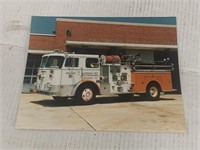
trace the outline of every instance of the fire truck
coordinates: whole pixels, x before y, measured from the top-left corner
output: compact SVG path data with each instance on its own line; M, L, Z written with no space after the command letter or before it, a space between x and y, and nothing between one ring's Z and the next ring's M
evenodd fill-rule
M97 95L118 95L122 97L127 97L132 96L135 94L144 95L150 100L159 100L160 92L173 91L172 84L171 72L173 69L173 64L171 64L167 58L161 62L149 63L144 63L141 59L139 54L135 55L123 55L125 56L111 55L108 56L104 55L90 55L84 54L66 53L55 51L55 52L43 55L42 57L41 64L38 70L37 79L35 85L35 89L39 92L44 92L52 95L55 100L59 100L65 98L73 98L78 101L84 104L89 104L95 99Z

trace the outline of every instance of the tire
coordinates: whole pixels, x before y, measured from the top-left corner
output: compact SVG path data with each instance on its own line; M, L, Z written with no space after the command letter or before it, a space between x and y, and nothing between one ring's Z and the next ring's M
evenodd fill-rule
M160 96L161 89L159 85L156 83L151 83L147 86L146 95L148 99L148 100L152 100L155 101L159 100Z
M91 104L94 100L96 96L96 94L94 90L95 90L95 87L91 85L81 85L83 86L79 87L75 95L75 97L76 101L77 101L81 104Z

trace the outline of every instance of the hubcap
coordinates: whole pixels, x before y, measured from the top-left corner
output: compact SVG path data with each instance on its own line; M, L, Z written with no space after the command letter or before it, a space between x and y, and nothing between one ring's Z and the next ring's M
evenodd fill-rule
M158 94L158 89L155 87L151 87L150 90L150 94L152 97L156 97Z
M91 89L87 88L85 89L84 89L82 93L82 97L84 101L90 101L92 99L93 95L93 93Z

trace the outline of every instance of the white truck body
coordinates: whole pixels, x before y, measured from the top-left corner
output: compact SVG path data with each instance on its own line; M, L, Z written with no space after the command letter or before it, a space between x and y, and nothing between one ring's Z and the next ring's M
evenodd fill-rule
M126 93L130 93L131 81L131 74L130 67L126 65L122 66L118 63L112 64L101 64L100 59L98 55L85 55L79 54L57 53L43 55L42 60L41 66L38 70L38 75L37 79L36 86L37 91L41 92L45 92L57 97L72 97L76 96L77 91L81 85L85 85L89 84L96 89L92 89L95 94L113 94ZM87 64L89 60L89 64Z

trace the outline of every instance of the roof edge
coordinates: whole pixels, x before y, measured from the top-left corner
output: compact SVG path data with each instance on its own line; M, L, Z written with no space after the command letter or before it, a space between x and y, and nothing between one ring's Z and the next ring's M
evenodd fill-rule
M66 44L69 45L73 45L88 46L101 46L116 47L132 48L136 48L151 49L158 49L156 48L165 49L178 49L178 46L176 45L166 45L150 44L140 44L124 43L116 43L100 42L93 42L77 41L66 41Z
M159 24L155 24L139 23L128 23L124 22L108 21L99 21L89 20L73 19L57 18L56 21L64 21L68 22L66 21L73 22L87 23L100 24L108 24L123 25L132 25L141 26L145 26L160 27L168 27L175 28L178 26L176 25L169 25Z

